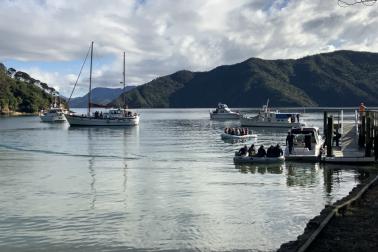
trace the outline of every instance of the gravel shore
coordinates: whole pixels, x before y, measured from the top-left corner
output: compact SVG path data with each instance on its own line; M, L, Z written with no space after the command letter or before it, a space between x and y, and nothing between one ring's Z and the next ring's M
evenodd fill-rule
M340 212L332 218L306 251L316 252L321 251L378 251L378 182L374 182L369 188L359 199ZM278 251L282 252L297 251L308 239L311 235L319 226L322 221L331 213L335 206L340 205L357 195L360 190L377 176L377 171L368 172L362 171L360 173L361 184L352 190L349 195L337 202L332 206L327 206L319 215L309 221L304 232L297 240L283 244Z

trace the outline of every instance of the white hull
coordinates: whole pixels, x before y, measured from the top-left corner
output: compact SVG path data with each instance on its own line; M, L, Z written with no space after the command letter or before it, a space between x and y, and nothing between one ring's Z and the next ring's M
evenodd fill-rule
M278 122L260 121L255 120L252 118L245 118L241 117L240 120L241 126L252 127L268 127L283 128L302 127L305 125L301 123Z
M277 157L259 157L241 156L235 156L234 159L234 163L237 164L242 164L261 163L279 163L285 161L285 159L283 156Z
M285 154L284 152L285 158L286 160L299 161L319 161L320 159L321 154L320 150L321 148L321 144L314 146L314 149L312 150L307 149L309 148L299 147L294 147L291 154L289 152L289 148L288 145L285 149Z
M235 119L235 120L240 118L240 115L237 113L210 113L210 118L213 119L217 119L230 120Z
M85 117L69 115L65 115L67 120L71 126L131 126L138 125L139 123L139 116L126 117L122 118L103 118Z
M40 118L42 122L63 122L67 120L65 118L64 115L41 115Z
M242 135L234 135L223 133L221 135L222 140L223 139L236 139L234 140L244 139L257 138L257 135L256 134Z

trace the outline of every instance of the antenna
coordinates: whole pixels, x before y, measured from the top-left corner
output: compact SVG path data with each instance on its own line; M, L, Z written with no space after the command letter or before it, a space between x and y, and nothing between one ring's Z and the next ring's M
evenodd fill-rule
M370 6L374 5L377 1L378 0L338 0L338 5L341 7L346 7L358 4L362 4L366 6Z

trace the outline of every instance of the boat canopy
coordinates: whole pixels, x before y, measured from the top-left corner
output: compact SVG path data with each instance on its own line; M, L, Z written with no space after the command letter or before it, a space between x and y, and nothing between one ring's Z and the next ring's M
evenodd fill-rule
M286 119L291 117L294 116L298 115L300 113L277 113L276 116L277 119Z
M311 134L318 131L318 128L313 127L309 128L303 127L305 128L294 128L289 131L293 134L302 134L306 135L307 134Z

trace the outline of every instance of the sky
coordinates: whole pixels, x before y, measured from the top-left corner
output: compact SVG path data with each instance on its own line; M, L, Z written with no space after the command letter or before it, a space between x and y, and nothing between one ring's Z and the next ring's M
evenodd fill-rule
M66 96L70 94L91 41L94 41L93 74L93 87L121 87L123 51L126 53L126 85L140 85L161 76L170 74L183 69L194 71L207 71L220 65L237 63L252 57L268 59L277 59L298 58L309 55L343 49L378 52L378 5L366 6L360 4L342 8L335 0L150 0L0 0L0 61L6 65L28 73L33 77L49 84ZM86 65L74 96L80 96L88 91L89 66Z

